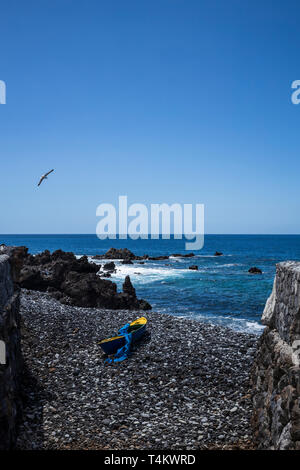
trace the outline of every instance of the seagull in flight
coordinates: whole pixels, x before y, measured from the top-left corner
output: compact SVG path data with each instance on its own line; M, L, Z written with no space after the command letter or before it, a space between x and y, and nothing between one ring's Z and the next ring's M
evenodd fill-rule
M42 175L38 184L39 187L40 185L40 184L44 181L42 180L47 179L48 175L54 171L54 169L51 170L46 173L47 174Z

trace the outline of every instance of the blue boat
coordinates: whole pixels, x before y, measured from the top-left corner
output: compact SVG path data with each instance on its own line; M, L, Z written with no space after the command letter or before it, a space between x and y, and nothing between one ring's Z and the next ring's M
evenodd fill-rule
M124 335L121 335L109 338L100 341L99 343L104 352L108 355L115 354L117 350L118 350L125 345L125 339ZM127 333L132 335L132 343L136 342L142 337L146 330L147 320L145 317L140 317L140 318L130 323Z

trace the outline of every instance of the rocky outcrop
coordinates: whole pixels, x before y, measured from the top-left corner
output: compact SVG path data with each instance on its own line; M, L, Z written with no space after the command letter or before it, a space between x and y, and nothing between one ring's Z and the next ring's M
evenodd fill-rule
M267 326L260 339L257 353L252 372L253 396L254 413L252 421L256 443L260 449L295 449L300 450L300 263L292 262L285 262L277 265L277 270L272 293L267 302L263 313L262 322Z
M178 253L175 253L170 255L172 257L180 257L187 258L194 257L195 255L194 253L182 254Z
M31 290L46 291L56 299L65 304L83 307L99 307L115 309L123 308L128 309L150 309L151 307L149 303L126 293L117 291L117 285L113 282L99 276L98 273L100 266L94 263L90 263L85 255L79 258L70 252L65 252L61 250L57 250L51 254L48 250L34 256L29 254L26 247L12 248L7 247L2 250L14 257L14 267L16 279L20 287ZM114 262L106 263L103 267L105 273L103 276L108 277L115 268Z
M168 255L149 256L147 253L142 256L135 255L135 254L126 248L122 249L110 248L105 254L92 256L92 259L98 260L107 259L123 260L121 264L133 264L132 261L137 260L146 260L155 261L166 260L170 257L177 257L190 258L196 255L193 253L182 254L178 253L171 254L170 256Z
M17 422L21 407L20 390L22 363L20 340L19 294L14 282L14 277L18 272L18 253L11 250L10 253L2 254L7 251L2 246L0 250L0 450L12 448L15 445Z
M141 259L144 257L138 257L132 252L128 249L127 248L121 249L117 249L112 247L103 255L96 255L91 258L94 259L98 260L103 259L125 259L130 260ZM147 255L144 256L147 257Z
M262 274L262 270L259 268L255 267L251 267L248 271L249 273L254 274Z
M113 272L115 271L116 267L114 262L108 262L110 263L106 263L103 265L103 269L104 271Z

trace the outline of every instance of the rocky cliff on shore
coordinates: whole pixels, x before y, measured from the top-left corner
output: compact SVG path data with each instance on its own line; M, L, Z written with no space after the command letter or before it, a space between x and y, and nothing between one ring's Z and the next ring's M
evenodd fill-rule
M9 253L14 260L14 264L18 269L18 277L17 281L20 287L44 292L47 291L54 298L65 304L83 307L98 307L114 309L139 309L146 310L151 309L151 305L146 301L142 299L138 299L130 280L129 276L126 277L122 293L117 291L117 286L114 282L102 278L97 274L101 266L89 262L86 256L78 258L71 252L65 252L61 250L56 250L52 254L47 250L34 256L28 253L27 247L9 247L1 246L1 253Z
M300 263L292 262L284 262L278 264L272 293L266 304L262 319L263 323L267 326L260 339L252 373L254 414L253 418L254 436L259 449L300 450Z
M17 422L21 413L22 405L20 397L21 381L21 372L23 368L23 363L21 351L20 319L19 310L19 290L14 281L14 276L17 272L16 266L13 262L13 257L0 253L0 340L1 344L0 365L0 450L12 448L15 444L17 432Z

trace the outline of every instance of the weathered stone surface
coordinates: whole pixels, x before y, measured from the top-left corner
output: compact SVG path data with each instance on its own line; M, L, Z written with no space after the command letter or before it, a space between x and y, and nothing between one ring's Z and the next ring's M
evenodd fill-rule
M22 365L22 360L20 344L20 329L19 306L19 292L16 288L13 281L13 271L19 266L11 266L11 261L18 258L17 254L10 253L0 255L0 340L4 346L5 356L5 364L0 363L0 450L13 448L16 438L16 424L19 413L20 413L21 403L19 396ZM2 254L5 251L1 250Z
M292 262L285 262L277 265L277 270L272 293L266 304L262 320L267 327L260 339L252 373L254 415L252 419L254 434L258 447L262 449L300 449L300 329L300 263Z

